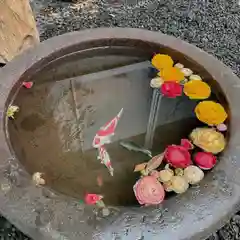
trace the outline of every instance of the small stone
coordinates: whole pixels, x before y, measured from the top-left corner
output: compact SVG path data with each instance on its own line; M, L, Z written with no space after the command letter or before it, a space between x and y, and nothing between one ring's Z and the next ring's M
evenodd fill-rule
M164 82L162 78L158 77L156 77L152 79L150 83L150 86L153 88L160 88L163 83Z
M179 69L183 69L184 67L184 65L180 63L177 63L173 66Z
M190 75L189 79L192 80L202 80L202 78L198 75L193 74L191 75Z
M158 179L160 180L158 181L165 183L163 182L167 182L171 180L171 179L174 175L174 174L173 170L169 169L164 169L166 170L161 170L159 173Z
M193 74L193 71L191 69L187 68L182 68L181 71L184 75L186 77L188 77Z
M189 185L186 179L182 176L173 176L171 180L172 185L171 187L173 191L179 194L184 193L189 187Z
M198 184L204 177L204 173L199 167L195 166L188 166L188 167L184 169L184 177L188 182L190 184Z

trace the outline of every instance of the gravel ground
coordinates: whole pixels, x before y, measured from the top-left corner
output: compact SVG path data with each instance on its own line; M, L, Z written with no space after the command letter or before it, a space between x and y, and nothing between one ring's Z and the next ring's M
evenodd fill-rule
M42 40L71 31L80 30L88 28L107 27L128 27L143 28L155 31L159 31L182 39L203 49L207 52L213 55L222 61L227 65L240 77L240 0L157 0L80 0L79 3L72 3L66 0L32 0L33 8L35 12L41 37ZM231 240L240 239L240 213L238 213L221 229L216 233L211 236L208 240ZM9 223L0 217L0 239L15 239L17 240L28 239Z

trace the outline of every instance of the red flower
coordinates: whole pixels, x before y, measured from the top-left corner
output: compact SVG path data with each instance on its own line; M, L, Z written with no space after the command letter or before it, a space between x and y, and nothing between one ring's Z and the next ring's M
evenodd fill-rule
M199 168L204 169L202 170L207 170L212 169L215 165L217 161L216 157L211 153L207 152L200 152L196 153L196 154L194 158L195 162Z
M193 145L190 140L186 139L181 139L181 146L182 146L188 150L189 150L193 149Z
M154 205L159 204L163 201L165 196L165 192L163 187L161 184L155 177L151 176L145 176L137 181L134 186L133 189L136 197L138 201L141 205Z
M89 205L93 205L95 204L103 198L103 196L96 194L86 194L85 197L85 203Z
M179 83L172 81L166 81L162 84L161 89L161 91L164 96L171 98L176 98L177 96L181 96L182 94L182 87Z
M23 82L22 84L25 88L29 89L33 86L33 82Z
M165 152L165 157L168 163L174 167L177 168L185 168L190 165L192 164L191 158L190 154L186 148L182 146L173 145L169 145L171 146L168 146Z

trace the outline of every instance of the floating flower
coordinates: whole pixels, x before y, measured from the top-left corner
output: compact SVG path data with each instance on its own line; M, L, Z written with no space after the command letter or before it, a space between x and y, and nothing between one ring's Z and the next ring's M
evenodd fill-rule
M182 94L182 88L180 84L176 82L168 81L167 81L163 83L161 87L161 93L165 96L171 98L176 98L177 96L181 96Z
M188 77L193 74L193 71L191 69L187 68L182 68L181 71L184 75L186 77Z
M189 184L198 184L204 177L204 173L199 167L195 166L191 165L193 166L188 166L188 167L184 169L184 178L187 179L187 180Z
M33 84L33 82L23 82L22 84L25 88L29 89L32 88Z
M211 126L212 125L217 125L224 122L226 120L227 116L227 114L222 105L213 101L203 101L199 103L198 104L195 108L195 112L198 119L203 122Z
M168 163L172 165L175 168L184 168L192 164L191 158L190 154L187 149L182 146L173 145L169 145L171 146L168 146L165 152L165 157Z
M153 88L160 88L163 83L164 82L162 78L158 77L156 77L152 79L150 83L150 86Z
M190 137L193 142L193 144L197 146L207 152L212 152L210 153L216 154L224 150L226 143L225 139L223 134L219 132L212 128L196 128L191 132Z
M179 144L188 150L190 150L194 148L194 147L190 140L186 139L181 139L181 144Z
M216 127L218 131L222 132L227 131L227 125L223 123L220 124L216 126Z
M32 179L35 184L35 185L39 186L40 185L45 185L46 182L45 181L43 177L43 173L37 172L36 172L32 175Z
M195 162L200 168L204 170L208 170L213 168L217 162L217 159L216 158L212 153L208 152L198 152L195 156L194 158Z
M154 205L159 204L163 201L165 196L165 192L163 187L160 182L158 182L156 178L152 176L147 176L143 177L136 182L133 188L135 195L140 205Z
M6 115L7 115L7 117L14 119L15 117L14 118L15 112L16 114L19 110L19 107L17 106L12 105L8 107Z
M186 96L187 96L191 99L205 99L209 97L211 93L211 89L209 85L206 83L202 81L198 81L192 80L184 84L183 92L184 92Z
M201 82L202 78L198 75L193 74L189 76L189 79L193 81L194 80L195 81L196 80L200 80Z
M173 66L179 69L183 69L184 67L184 65L180 63L177 63Z
M103 198L103 196L96 194L86 194L85 197L85 203L89 205L93 205L97 204L97 202L101 201Z
M169 68L165 68L161 70L158 74L164 81L168 81L179 82L183 80L184 80L184 75L179 68L173 67Z
M186 179L182 176L173 176L173 178L171 180L171 189L175 192L179 194L184 193L189 187L189 185Z
M173 61L171 57L167 55L163 54L156 54L152 59L151 64L152 62L152 64L156 69L160 70L164 68L167 68L172 67L174 62Z
M159 181L164 183L170 181L171 179L174 175L174 174L173 170L169 169L163 169L165 170L161 170L158 175L158 177Z

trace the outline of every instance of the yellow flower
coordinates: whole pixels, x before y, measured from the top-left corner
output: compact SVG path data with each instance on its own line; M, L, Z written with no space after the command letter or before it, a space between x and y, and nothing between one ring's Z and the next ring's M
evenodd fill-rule
M210 153L216 154L224 150L225 146L226 146L226 142L223 134L219 132L212 128L197 128L193 130L190 135L190 138L195 145L207 152L212 152Z
M171 57L167 55L163 54L156 54L152 59L151 64L152 62L152 64L156 69L160 70L164 68L167 68L172 67L174 62L173 61Z
M165 68L161 70L158 74L164 81L174 81L179 82L185 78L184 75L179 68L173 67L168 67L170 68Z
M212 125L217 125L222 123L226 120L227 116L227 114L225 110L222 105L213 101L203 101L199 103L198 104L195 108L195 113L198 119L203 122L211 126Z
M201 81L192 80L184 84L184 88L183 90L186 96L187 96L191 99L205 99L209 97L211 93L211 89L209 85L206 83L202 81Z

